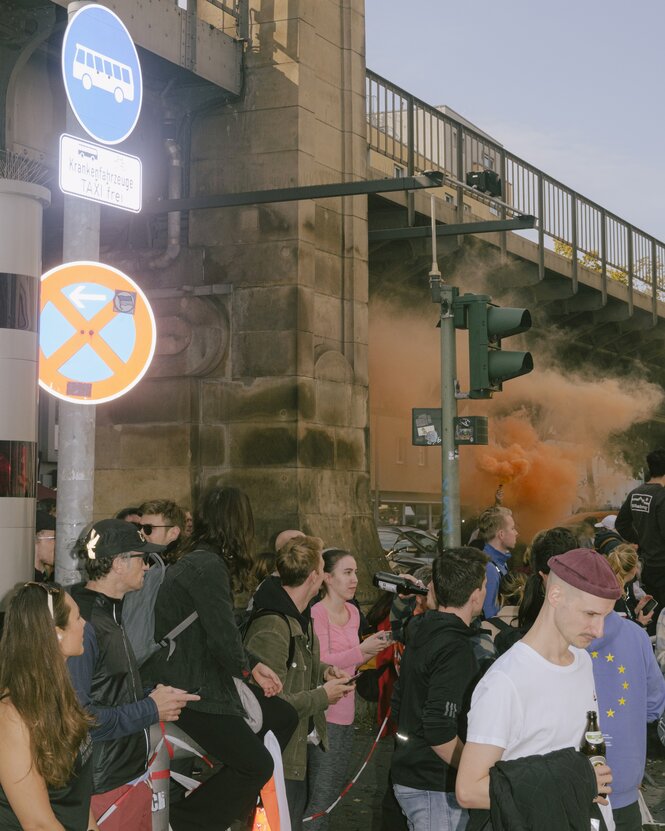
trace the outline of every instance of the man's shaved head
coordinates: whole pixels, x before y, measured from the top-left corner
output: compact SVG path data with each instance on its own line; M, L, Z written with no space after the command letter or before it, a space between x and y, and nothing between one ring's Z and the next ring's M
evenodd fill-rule
M275 551L277 554L285 544L296 537L304 537L303 531L290 529L292 530L285 530L279 533L275 539Z
M542 611L568 644L580 648L585 648L594 640L602 636L605 617L613 610L615 600L595 596L570 585L553 572L550 572L546 589L546 601Z
M551 571L549 577L547 584L546 594L548 598L553 597L558 603L558 599L562 596L569 598L575 592L581 593L580 591L567 583Z

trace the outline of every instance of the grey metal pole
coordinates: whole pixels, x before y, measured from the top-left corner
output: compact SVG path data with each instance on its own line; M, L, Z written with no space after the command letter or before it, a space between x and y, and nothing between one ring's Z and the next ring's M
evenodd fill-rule
M457 404L455 395L456 363L456 339L453 316L453 290L450 285L441 284L441 399L442 421L442 451L441 455L442 467L441 487L442 491L442 540L444 547L455 547L460 545L459 459L454 437L454 424L457 413Z
M59 405L58 481L57 502L55 580L63 585L71 585L81 579L75 545L83 529L92 520L94 484L95 406L71 403L62 401ZM64 196L63 257L64 262L83 260L99 261L100 209L98 204L72 196ZM66 124L69 134L80 135L81 131L73 113L68 105ZM68 5L69 18L87 2L73 2Z
M455 444L454 427L457 410L455 382L456 378L456 340L453 311L454 290L452 286L443 283L437 261L435 205L435 198L432 194L431 201L432 246L432 267L429 275L432 300L440 305L441 351L440 369L441 373L441 402L442 424L441 449L441 514L442 542L444 547L455 547L460 545L460 513L458 452Z

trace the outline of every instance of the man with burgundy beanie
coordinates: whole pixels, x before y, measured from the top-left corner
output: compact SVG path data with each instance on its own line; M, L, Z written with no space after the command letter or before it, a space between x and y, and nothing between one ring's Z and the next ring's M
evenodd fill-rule
M468 718L467 738L457 776L457 802L472 810L469 829L490 829L498 813L518 807L522 814L538 818L536 824L523 827L556 828L581 827L615 829L608 800L596 796L611 791L612 774L607 764L591 768L587 759L577 752L584 735L588 711L598 711L591 660L585 648L603 633L604 621L621 592L607 559L590 549L576 549L550 558L544 603L533 626L524 637L495 662L475 689ZM589 824L562 824L562 818L573 815L580 819L589 818ZM506 779L515 786L506 806L506 789L501 786Z

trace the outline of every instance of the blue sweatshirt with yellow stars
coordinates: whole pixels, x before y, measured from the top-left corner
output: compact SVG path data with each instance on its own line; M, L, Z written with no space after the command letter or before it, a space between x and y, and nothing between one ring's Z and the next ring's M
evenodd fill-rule
M604 734L607 748L607 763L612 769L613 779L610 800L613 809L618 809L636 802L645 767L646 747L646 724L659 718L665 708L665 680L656 661L650 640L643 627L612 611L605 619L604 634L587 648L592 660L601 728Z

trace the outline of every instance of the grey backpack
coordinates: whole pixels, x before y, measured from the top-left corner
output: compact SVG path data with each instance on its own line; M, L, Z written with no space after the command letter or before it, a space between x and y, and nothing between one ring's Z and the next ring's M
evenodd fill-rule
M149 556L153 562L149 570L145 573L143 587L124 596L122 614L122 625L140 667L154 654L164 647L169 646L168 658L175 648L175 638L198 618L197 612L193 613L172 630L159 643L154 640L155 620L155 602L166 571L166 566L159 554L153 553Z

